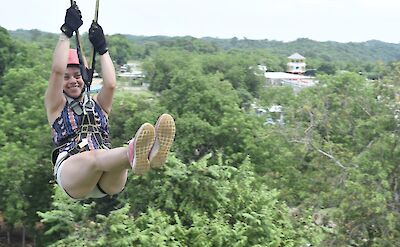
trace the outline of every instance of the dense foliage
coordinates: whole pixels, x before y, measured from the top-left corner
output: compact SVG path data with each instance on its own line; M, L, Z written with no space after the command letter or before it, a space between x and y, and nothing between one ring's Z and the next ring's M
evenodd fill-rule
M0 29L0 218L0 244L20 241L3 238L8 233L26 232L28 240L34 241L37 246L400 246L400 175L399 116L400 63L377 62L378 54L369 55L368 75L358 73L360 68L366 69L367 64L357 63L363 56L349 57L347 66L334 59L336 55L328 47L325 51L332 59L310 55L310 62L327 69L318 75L319 85L295 93L289 87L266 87L264 79L257 69L257 64L264 64L276 71L284 67L285 57L296 49L287 45L287 53L280 58L272 47L242 47L238 45L245 41L231 40L235 49L227 49L216 42L189 38L169 38L134 41L132 37L121 35L108 36L110 51L119 64L134 59L142 61L150 91L140 93L118 89L110 119L113 146L119 146L129 139L142 122L154 122L160 113L169 112L176 118L177 133L172 152L164 168L139 177L131 175L125 190L117 196L102 199L77 202L69 199L54 184L50 159L51 145L50 132L43 105L43 97L50 71L50 63L57 36L36 31L30 34L20 32L12 37L6 30ZM278 104L283 107L284 124L267 124L265 115L258 116L252 108L254 104L265 108ZM305 50L310 41L301 40ZM366 78L373 73L378 76L373 80Z

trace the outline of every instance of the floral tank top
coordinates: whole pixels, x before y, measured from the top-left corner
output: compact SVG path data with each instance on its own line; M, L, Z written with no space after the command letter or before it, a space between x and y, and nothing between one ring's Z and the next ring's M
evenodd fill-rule
M76 114L67 102L63 109L60 115L54 122L52 125L52 132L53 142L56 147L63 146L57 151L56 155L64 151L68 151L74 148L82 140L77 140L77 134L80 128L84 114L80 115ZM103 141L103 143L106 147L111 148L109 133L108 119L101 108L94 100L95 104L94 111L95 121L100 130ZM98 143L95 139L95 135L91 135L90 132L87 137L86 136L88 143L85 148L87 152L89 150L100 149L104 147L98 145ZM80 106L82 107L83 102L80 102Z

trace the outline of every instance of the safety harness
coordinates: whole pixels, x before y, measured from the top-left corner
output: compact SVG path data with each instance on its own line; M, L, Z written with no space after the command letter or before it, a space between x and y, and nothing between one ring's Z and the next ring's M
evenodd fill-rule
M66 152L68 152L58 163L60 164L69 157L73 155L81 152L90 150L88 139L95 139L93 145L101 149L109 149L111 145L105 142L101 132L100 120L95 115L95 103L93 99L90 95L90 88L92 81L95 64L95 51L92 47L89 69L85 67L83 60L79 31L76 31L76 39L77 53L79 61L79 66L82 77L85 84L85 92L83 92L83 104L77 99L72 98L66 95L67 103L70 108L78 115L83 115L80 127L76 134L66 140L53 150L52 157L53 164L55 164L60 150L68 144L72 142L76 144ZM94 21L97 22L98 15L99 1L97 0L96 5L95 17ZM74 2L71 0L71 6Z
M82 107L79 102L67 96L67 100L70 107L76 114L81 115L83 114L82 120L79 131L77 133L75 139L77 144L68 152L72 155L84 151L90 150L89 145L88 138L94 137L95 142L94 145L102 149L107 149L109 148L102 136L100 129L100 119L96 118L95 111L95 103L90 94L86 93L84 95L84 99Z
M78 130L75 135L68 138L62 143L53 150L52 154L52 158L53 164L55 164L60 150L61 150L66 146L74 142L74 145L67 150L68 154L59 161L60 164L65 160L71 156L78 153L85 151L89 151L90 149L89 139L91 139L91 144L99 149L109 149L111 145L108 140L104 140L101 130L101 123L99 118L95 112L95 103L92 97L88 93L84 93L84 99L82 105L79 101L67 96L66 97L68 106L73 110L75 114L82 116L82 120Z

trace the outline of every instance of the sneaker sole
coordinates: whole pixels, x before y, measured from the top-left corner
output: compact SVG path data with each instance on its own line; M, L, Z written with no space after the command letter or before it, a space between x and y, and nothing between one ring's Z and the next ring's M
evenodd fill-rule
M159 144L159 149L155 156L151 158L150 164L151 168L158 168L162 167L165 162L170 149L174 140L176 129L174 120L171 115L167 114L162 114L156 124L156 137Z
M148 155L154 143L155 134L155 130L153 126L148 123L144 123L141 127L138 132L135 136L135 160L135 164L133 168L133 172L138 175L141 175L145 173L150 170L150 163L148 157Z

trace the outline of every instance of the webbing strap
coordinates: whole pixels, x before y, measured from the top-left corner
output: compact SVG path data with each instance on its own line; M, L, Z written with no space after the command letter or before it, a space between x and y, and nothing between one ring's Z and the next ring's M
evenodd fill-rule
M67 101L70 108L78 115L82 115L83 113L82 106L81 108L80 103L79 101L72 98L66 95L65 96Z
M82 143L89 138L94 137L95 143L94 143L97 147L104 148L103 140L99 126L100 120L95 118L95 103L93 99L89 95L85 93L84 97L83 108L83 116L81 125L80 129L78 133L78 139L77 139L80 143L77 145L81 148L86 147L86 150L89 150L88 143Z

